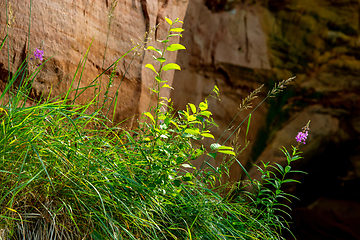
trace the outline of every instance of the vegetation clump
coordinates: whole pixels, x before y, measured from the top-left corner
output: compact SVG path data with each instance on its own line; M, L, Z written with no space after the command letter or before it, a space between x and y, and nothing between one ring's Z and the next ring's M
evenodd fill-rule
M128 130L112 122L108 114L112 105L115 114L118 91L109 105L106 100L110 99L108 88L103 103L98 99L99 84L95 84L108 69L115 71L119 59L95 79L87 88L72 87L63 95L54 97L48 96L36 100L29 97L32 84L46 60L32 73L28 71L28 57L9 81L1 95L0 126L0 239L218 239L282 239L282 230L289 230L287 221L279 213L285 212L282 207L289 208L282 200L290 200L292 196L280 190L283 184L296 181L284 178L288 173L295 172L289 165L300 157L297 147L293 147L291 154L282 149L287 158L287 166L265 163L259 169L264 177L259 181L251 178L243 168L249 179L240 183L224 183L220 180L228 174L232 164L240 164L237 158L243 149L234 144L219 143L211 133L211 128L217 126L208 107L208 97L220 98L219 89L214 85L213 92L197 106L189 102L185 110L175 111L172 107L171 99L161 97L162 88L172 88L162 77L162 72L181 69L176 63L167 63L166 52L186 49L182 44L168 44L171 37L180 36L183 29L177 26L182 23L179 19L171 20L166 18L169 28L167 38L159 41L164 45L162 50L149 45L146 50L154 52L154 59L159 65L158 70L150 63L145 66L155 73L155 83L151 89L157 101L140 118L137 128ZM98 92L88 104L77 104L76 100L85 90L93 88ZM242 101L239 111L251 107L250 102L261 89L257 89ZM292 79L281 81L269 92L268 97L273 96L285 87ZM252 191L234 195L230 188L251 185ZM225 156L222 164L216 168L209 163L210 158L219 158L219 153ZM191 163L204 154L208 157L198 169ZM214 139L214 143L209 146L202 146L198 141L204 138ZM42 62L44 52L36 48L34 57ZM88 51L78 66L74 79L87 57ZM16 79L22 79L18 85L14 84ZM299 138L304 142L304 136L300 133ZM250 124L251 113L247 119ZM109 81L113 81L113 73ZM238 131L240 124L233 133Z

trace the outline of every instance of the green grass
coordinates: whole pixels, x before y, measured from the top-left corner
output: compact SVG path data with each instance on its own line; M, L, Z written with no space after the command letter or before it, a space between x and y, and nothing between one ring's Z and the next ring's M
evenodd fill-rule
M208 150L197 142L204 137L213 138L210 129L216 125L208 108L207 98L197 106L189 104L186 110L176 112L171 106L171 102L161 98L159 93L167 84L161 78L161 72L178 68L175 64L165 65L165 52L184 49L179 45L168 46L164 40L164 48L157 60L161 62L159 70L153 69L157 77L152 90L157 98L156 105L143 114L135 129L126 129L120 124L112 123L110 115L115 113L118 96L117 90L111 104L107 103L110 85L106 88L104 101L99 103L98 93L87 104L77 104L76 99L85 91L101 92L96 83L102 73L87 87L79 88L81 77L90 48L80 62L68 91L61 96L44 96L36 100L29 97L31 87L42 65L34 72L28 72L26 60L9 81L0 98L0 188L0 239L195 239L282 239L281 231L288 228L285 220L277 214L278 199L288 197L280 190L286 171L276 166L282 177L278 177L269 170L264 170L264 182L248 181L254 187L254 192L234 195L233 190L242 183L224 183L220 180L228 173L231 163L238 162L236 158L241 151L240 147L214 143ZM216 169L207 162L198 170L192 165L192 161L205 154L214 159L219 152L225 154L224 162ZM282 89L290 80L286 80L274 87L268 96L272 96ZM247 108L257 91L242 102L242 108ZM171 28L182 21L166 19ZM118 59L103 72L116 69ZM217 86L209 97L219 98ZM275 186L276 191L269 190L267 184ZM75 78L80 73L80 81L75 84ZM21 79L19 86L14 84L16 79ZM161 110L163 105L167 106L167 111ZM180 28L175 28L174 32L181 32ZM170 29L167 40L172 36Z

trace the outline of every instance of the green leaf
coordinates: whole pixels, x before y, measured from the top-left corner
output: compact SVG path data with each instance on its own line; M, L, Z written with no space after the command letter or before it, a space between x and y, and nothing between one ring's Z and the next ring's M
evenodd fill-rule
M291 182L300 183L300 181L292 179L286 179L281 182L283 183L290 183Z
M164 86L163 84L161 88L164 88L175 89L167 84L164 84Z
M287 173L291 170L291 166L287 165L285 168L285 173Z
M225 146L221 146L220 145L219 150L233 150L233 148L231 147Z
M182 37L182 34L170 34L169 37L179 36Z
M7 34L2 41L2 42L0 46L0 50L1 50L5 43L8 36Z
M175 51L179 50L186 49L183 45L179 44L173 44L169 45L166 49L168 51Z
M283 176L284 172L284 169L280 164L276 163L273 164L277 165L277 169L276 167L273 167L279 171L279 174L280 172Z
M202 136L215 139L213 135L209 133L201 133L201 137Z
M185 30L181 28L173 28L171 29L170 30L170 31L177 32L182 32Z
M207 117L211 117L209 116L213 114L209 111L203 111L199 113L199 115L206 116Z
M250 125L251 119L252 114L250 113L249 115L248 124L245 136L245 142L247 142L247 137Z
M188 117L187 115L187 119L189 122L197 120L195 119L197 118L193 115L189 115Z
M163 66L162 70L165 71L171 70L173 69L177 70L181 70L180 66L178 64L172 63L168 63L170 64L165 64L167 65Z
M207 155L214 159L216 158L217 154L218 153L208 153Z
M169 122L171 123L178 129L176 130L180 130L180 129L177 123L172 120Z
M158 83L162 83L167 82L167 80L163 80L158 76L156 76L155 79Z
M185 174L182 178L183 181L191 181L192 179L192 174L188 172L188 173Z
M174 22L175 23L179 22L183 24L183 21L179 20L179 18L176 18Z
M200 134L200 133L199 129L186 129L185 132L186 133L194 135L196 135Z
M159 61L161 63L165 62L167 60L164 58L155 58L155 60Z
M158 72L157 72L152 64L147 64L144 66L152 70L158 75Z
M148 50L152 50L156 52L161 55L162 55L162 52L158 49L157 49L152 46L148 46L147 48Z
M236 156L234 152L229 150L219 150L218 152L225 154Z
M196 106L194 104L190 103L189 104L189 105L191 109L194 114L196 113Z
M149 87L149 90L157 94L159 91L155 89Z
M207 110L208 106L209 105L205 102L201 102L199 105L200 110L203 111Z
M220 146L221 147L222 146L218 143L214 143L210 145L211 150L218 150Z
M170 18L165 17L165 19L169 25L172 25L173 24L172 20L168 19Z
M154 118L150 112L145 112L144 115L145 115L151 119L154 124L155 122Z
M288 172L291 173L295 173L308 174L307 172L296 170L292 170Z
M163 40L157 40L158 42L165 43L166 43L170 41L167 39Z

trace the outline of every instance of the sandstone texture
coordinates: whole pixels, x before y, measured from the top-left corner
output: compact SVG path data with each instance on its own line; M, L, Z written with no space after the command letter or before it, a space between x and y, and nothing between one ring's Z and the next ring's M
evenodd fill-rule
M178 53L178 62L182 67L182 71L175 74L172 95L175 107L182 108L189 102L197 104L210 94L215 84L220 88L221 102L211 98L209 106L214 118L219 125L219 129L214 129L217 137L221 135L238 111L241 100L248 96L250 92L260 87L264 82L260 72L269 71L271 67L268 56L267 37L262 28L259 13L254 6L241 5L229 11L214 12L205 5L204 1L194 0L189 3L184 24L185 31L181 42L188 50ZM251 122L251 129L248 138L251 142L249 147L243 153L244 158L239 159L242 163L247 164L244 160L249 158L252 145L260 128L265 124L265 120L262 116L266 116L267 110L263 104L254 113L252 118L257 120ZM241 123L248 114L250 110L242 111L232 125L236 126ZM241 173L238 165L231 168L231 176L238 179ZM240 140L243 146L247 121L242 128ZM255 107L264 98L266 93L262 93L253 103ZM233 132L229 129L222 137L222 142ZM208 140L205 144L209 145L212 141ZM211 163L218 165L217 161Z
M279 148L285 146L289 151L292 145L296 145L295 135L311 120L308 144L299 146L305 157L294 164L294 168L310 172L305 176L300 174L292 177L298 178L303 184L286 186L287 191L299 197L302 201L298 202L294 200L293 230L298 233L298 239L358 239L360 226L359 212L357 203L360 202L360 193L357 189L360 182L360 133L359 129L360 115L360 80L359 76L360 64L360 31L359 20L360 0L305 0L265 1L194 0L189 2L184 24L186 31L180 42L187 47L187 51L178 53L178 62L183 67L183 71L175 73L172 96L176 107L182 108L189 102L199 103L209 94L215 84L220 88L221 101L212 101L210 105L214 118L220 127L215 133L219 138L238 111L238 107L242 99L259 86L265 84L264 90L254 102L253 107L264 99L268 90L272 89L275 83L293 76L298 76L278 97L269 99L253 113L248 138L251 142L247 149L237 158L246 167L253 178L262 177L251 165L269 161L284 164L286 160ZM232 181L245 178L239 166L235 163L230 171ZM358 213L348 217L348 211L336 206L350 203ZM249 114L249 110L240 113L231 126L236 127ZM241 128L240 144L244 145L246 122ZM229 136L230 131L226 131L222 140ZM212 162L217 166L221 159Z
M359 211L360 193L357 189L360 183L360 6L360 0L192 0L120 0L114 9L109 29L109 14L113 5L111 0L46 1L42 0L25 1L8 1L11 5L7 21L5 1L0 3L0 37L4 36L5 25L9 24L9 40L0 53L0 90L4 89L8 75L14 73L26 56L38 48L44 51L46 61L34 84L32 92L34 98L52 91L53 95L64 93L69 87L79 62L91 44L80 87L84 87L133 46L131 39L139 43L145 37L151 45L159 46L154 40L163 38L168 30L163 17L184 19L185 31L181 39L172 39L173 43L180 42L188 49L165 56L169 61L178 63L183 70L179 72L168 72L163 76L176 91L165 91L163 95L172 97L175 108L184 108L187 103L199 103L209 94L216 84L220 89L221 101L209 98L209 106L220 129L213 129L217 138L226 130L221 139L222 143L252 110L242 111L232 123L228 125L237 114L241 100L264 83L264 88L252 104L254 108L264 99L275 83L293 76L298 76L288 87L275 98L269 99L253 112L248 137L250 144L237 158L255 179L261 177L251 166L262 161L284 163L285 159L279 148L283 146L290 150L291 145L296 145L295 135L311 119L308 143L299 147L305 157L293 166L310 174L292 176L302 181L301 185L286 185L287 191L299 197L302 201L293 201L293 229L298 239L359 239ZM153 73L143 65L152 61L153 52L140 50L139 56L128 55L121 60L116 71L116 77L109 95L113 97L117 88L121 83L115 122L131 118L146 110L151 100L148 88L153 84ZM230 180L244 179L245 175L235 163L230 170ZM241 127L239 142L243 147L247 124L246 120ZM105 90L112 68L102 77L101 90ZM84 102L93 97L92 88L78 100ZM30 61L29 72L34 71L38 62ZM156 24L160 24L153 34L146 36L145 32L149 32ZM220 159L212 162L215 166L219 165ZM213 141L207 140L204 144L209 146ZM30 36L29 25L30 8L31 12Z
M77 66L91 45L90 51L85 66L80 87L85 87L94 80L96 76L104 71L114 62L133 47L131 39L138 43L144 40L145 33L150 31L155 25L160 24L155 33L149 36L148 43L156 46L155 38L163 38L166 34L168 29L165 23L164 17L183 19L187 8L187 1L181 0L124 0L120 1L104 0L100 1L88 0L73 1L67 0L46 1L42 0L26 1L13 1L9 1L8 16L12 11L13 18L9 16L9 43L6 43L0 54L1 87L5 85L9 71L13 74L28 54L32 54L36 48L44 50L44 57L47 61L44 65L33 86L33 97L49 93L51 88L54 96L66 92L76 71ZM109 96L113 97L121 82L119 90L119 101L117 106L115 118L117 122L134 116L148 108L150 92L148 88L153 82L153 77L151 70L142 68L147 63L152 61L153 52L141 50L134 59L132 53L120 60L116 72L115 79L110 90ZM5 1L1 1L0 24L4 37L7 22ZM101 89L104 94L112 68L101 78ZM79 100L84 102L92 98L94 92L93 88L85 92ZM176 58L176 52L167 56L168 61L175 62ZM30 61L30 72L34 71L38 62ZM166 75L171 82L173 72ZM80 72L76 79L76 84L79 78ZM174 37L173 42L179 42ZM131 62L130 69L126 70ZM111 15L111 23L109 27L110 17Z

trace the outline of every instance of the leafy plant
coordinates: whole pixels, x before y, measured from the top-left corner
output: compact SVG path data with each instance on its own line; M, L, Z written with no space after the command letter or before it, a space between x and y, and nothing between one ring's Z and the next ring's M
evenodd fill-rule
M143 48L140 43L112 64L85 88L79 88L82 75L90 47L80 62L67 92L60 96L31 99L29 95L33 82L47 59L32 72L27 73L28 59L18 68L0 97L3 103L0 109L0 238L13 239L179 239L281 239L281 229L286 229L286 221L280 218L276 212L279 206L283 206L279 199L288 199L289 195L281 190L281 185L295 180L285 179L285 175L293 171L289 164L299 158L296 147L291 155L283 148L289 162L287 166L265 164L260 170L265 177L260 181L249 179L255 191L247 194L252 200L247 202L229 197L226 193L233 185L220 181L234 162L239 162L237 158L243 149L233 141L229 146L218 143L210 129L217 126L209 109L209 97L219 98L219 88L214 86L212 93L196 106L190 102L184 110L174 111L171 100L160 96L162 89L172 87L162 77L163 71L182 70L178 64L167 62L166 52L186 49L182 44L169 44L171 37L181 36L182 28L177 26L182 23L179 19L172 20L165 18L170 27L166 39L158 41L164 45L161 50L149 45L146 50L154 52L154 59L159 65L158 70L151 63L144 65L155 73L154 86L150 89L156 97L156 104L143 114L136 128L128 130L123 128L121 124L109 123L108 114L111 110L115 113L119 90L111 97L109 92L119 60L131 52ZM191 163L202 155L215 159L219 153L224 154L224 161L217 169L206 160L201 168L197 168ZM100 104L98 79L112 67L112 73L104 95L104 101ZM76 104L78 97L90 88L94 88L94 97L86 104ZM239 111L251 107L250 101L255 98L259 88L242 101ZM268 97L273 96L292 80L287 79L281 82L269 92ZM215 139L211 146L203 146L199 141L205 138ZM34 56L42 61L44 53L37 49ZM81 78L75 88L75 78L79 73ZM280 177L270 170L271 165L279 173ZM20 85L13 85L20 76ZM251 117L251 113L248 118L248 133ZM298 135L302 142L305 135ZM238 132L240 124L232 134ZM88 110L95 107L95 111Z

